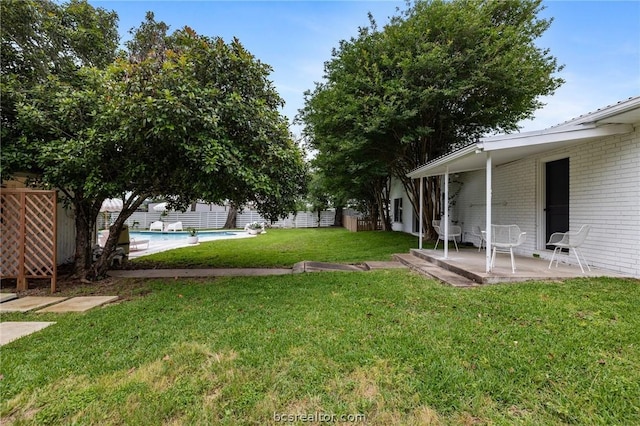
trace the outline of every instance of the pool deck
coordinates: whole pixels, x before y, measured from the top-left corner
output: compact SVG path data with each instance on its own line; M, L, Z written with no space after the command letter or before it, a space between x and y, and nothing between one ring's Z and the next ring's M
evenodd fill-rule
M228 231L233 232L237 235L221 237L207 236L203 234L198 235L199 239L199 243L193 244L188 244L186 241L186 236L184 240L152 240L145 235L140 239L149 240L148 244L145 243L139 244L143 249L130 250L129 258L133 259L152 254L174 249L186 247L191 247L197 245L201 242L206 242L227 239L255 238L257 235L250 235L243 231ZM158 234L162 234L159 231Z

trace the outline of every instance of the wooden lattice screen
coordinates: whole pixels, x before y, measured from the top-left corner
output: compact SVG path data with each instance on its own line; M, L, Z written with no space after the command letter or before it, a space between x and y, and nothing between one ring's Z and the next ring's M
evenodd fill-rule
M0 278L17 278L17 291L28 289L27 279L46 278L51 279L51 293L55 292L56 282L56 191L22 189L4 189L0 190L0 233L1 243Z

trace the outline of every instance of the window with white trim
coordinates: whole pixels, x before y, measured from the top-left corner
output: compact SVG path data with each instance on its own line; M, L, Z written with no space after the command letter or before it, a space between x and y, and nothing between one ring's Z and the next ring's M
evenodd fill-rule
M393 200L394 211L393 217L393 221L398 223L402 223L402 198L397 198Z

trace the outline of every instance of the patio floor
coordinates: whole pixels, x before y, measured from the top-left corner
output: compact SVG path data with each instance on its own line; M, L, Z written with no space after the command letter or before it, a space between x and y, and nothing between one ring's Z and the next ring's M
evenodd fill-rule
M562 280L579 277L624 277L623 274L591 267L591 272L585 266L585 273L582 273L579 266L560 262L556 268L555 263L549 269L549 260L533 257L515 256L516 271L512 274L510 256L498 253L492 273L485 273L485 251L479 252L475 249L469 248L461 248L459 252L449 249L448 258L444 259L444 250L414 249L410 250L412 255L467 278L476 283L487 284L506 282L518 282L534 280Z

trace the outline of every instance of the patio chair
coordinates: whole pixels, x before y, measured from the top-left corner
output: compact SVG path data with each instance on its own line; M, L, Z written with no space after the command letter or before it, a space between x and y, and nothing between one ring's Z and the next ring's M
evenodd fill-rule
M183 230L183 226L181 221L177 221L179 222L172 223L167 225L166 230L167 231L181 231Z
M461 231L461 227L456 225L449 224L448 230L448 234L449 240L453 240L456 250L459 251L457 244L456 237L460 237L462 233ZM433 220L432 225L437 233L438 234L438 238L435 245L434 250L437 250L438 244L440 240L444 240L445 237L444 232L444 228L441 228L440 224L441 220Z
M493 268L497 252L505 253L509 252L511 257L512 273L515 273L515 263L514 259L513 248L518 246L525 242L526 238L526 232L521 232L520 228L516 225L492 225L492 231L491 242L493 250L491 262L491 267Z
M142 245L146 245L146 249L148 249L150 240L146 239L139 239L132 237L130 240L130 249L131 251L142 250Z
M486 243L484 235L482 229L481 231L481 227L476 225L472 229L472 235L477 238L478 238L479 242L478 247L478 251L479 253L484 245L486 248Z
M161 221L154 221L156 222L152 222L149 226L149 230L152 231L156 230L159 231L164 231L164 223Z
M582 255L582 259L590 272L591 270L585 257L578 249L585 241L591 227L590 225L584 225L576 232L554 233L550 236L548 244L547 245L554 245L554 251L549 266L550 269L555 258L556 261L556 268L558 264L558 259L555 254L563 249L573 250L583 274L585 272L581 262L580 255Z

